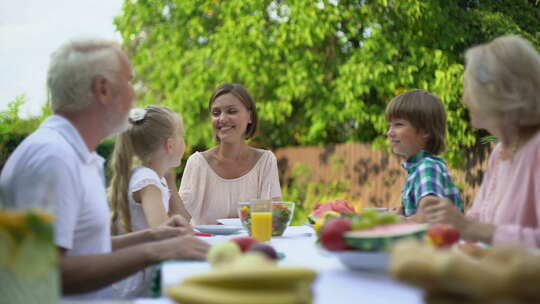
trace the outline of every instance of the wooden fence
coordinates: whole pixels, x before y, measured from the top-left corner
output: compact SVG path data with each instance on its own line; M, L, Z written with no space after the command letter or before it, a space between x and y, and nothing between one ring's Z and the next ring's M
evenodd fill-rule
M400 166L403 160L392 154L374 148L369 144L347 144L331 145L324 147L294 147L278 149L275 153L277 158L281 174L282 184L288 183L291 177L291 173L296 164L306 164L313 170L309 181L330 181L344 178L351 183L350 196L356 204L360 204L364 207L391 207L400 205L400 193L406 177L406 171ZM462 190L462 196L467 209L471 204L479 187L487 161L487 157L491 147L484 145L468 150L464 150L465 156L465 168L460 170L450 168L450 172L456 185Z

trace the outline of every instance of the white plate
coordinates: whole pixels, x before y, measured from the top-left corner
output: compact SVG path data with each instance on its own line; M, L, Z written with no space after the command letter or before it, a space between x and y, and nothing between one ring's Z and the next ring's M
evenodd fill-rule
M351 250L345 251L334 251L329 253L334 255L348 268L354 270L386 271L389 263L389 252L371 252Z
M216 225L198 225L194 227L194 228L200 232L204 233L217 234L224 235L233 234L238 232L243 228L241 227L236 226Z
M226 226L236 226L241 227L242 225L241 220L238 218L225 218L221 219L217 219L217 222L222 224Z

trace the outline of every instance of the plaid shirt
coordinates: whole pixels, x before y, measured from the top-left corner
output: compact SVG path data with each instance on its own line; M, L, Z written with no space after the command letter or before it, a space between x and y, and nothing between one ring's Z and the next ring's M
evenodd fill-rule
M457 208L464 212L464 205L459 191L453 182L448 172L448 169L443 159L423 150L406 160L402 165L407 171L408 174L407 179L402 191L402 201L403 211L405 216L410 216L416 213L420 200L427 195L432 195L440 197L446 197L452 201Z

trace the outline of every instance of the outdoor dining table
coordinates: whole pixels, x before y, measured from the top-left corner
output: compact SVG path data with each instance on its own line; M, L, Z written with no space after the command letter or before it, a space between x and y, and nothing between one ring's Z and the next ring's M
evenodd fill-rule
M316 237L313 229L308 226L292 226L287 229L282 237L273 237L270 243L277 251L282 253L286 256L278 263L283 266L304 266L317 271L318 276L313 286L314 304L325 304L329 303L336 304L357 303L386 304L390 303L413 304L423 303L423 294L421 290L404 284L395 280L383 270L377 271L349 270L332 254L321 249L316 243ZM179 283L184 279L192 275L212 270L210 266L206 261L169 261L163 263L161 269L161 286L163 290L172 285ZM236 236L246 235L245 231L232 235L221 235L201 238L212 244L224 242ZM151 303L173 304L175 302L164 295L160 298L152 300ZM139 304L143 301L134 301Z

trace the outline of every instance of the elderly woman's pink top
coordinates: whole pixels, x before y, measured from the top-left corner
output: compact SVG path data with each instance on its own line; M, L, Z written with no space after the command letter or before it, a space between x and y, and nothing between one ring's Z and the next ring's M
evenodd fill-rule
M497 226L493 238L493 244L508 243L519 243L531 247L540 248L540 229L539 225L540 215L540 131L519 149L512 159L505 160L501 159L501 143L497 144L490 157L485 175L482 184L472 207L467 214L467 216L480 222L493 224Z

